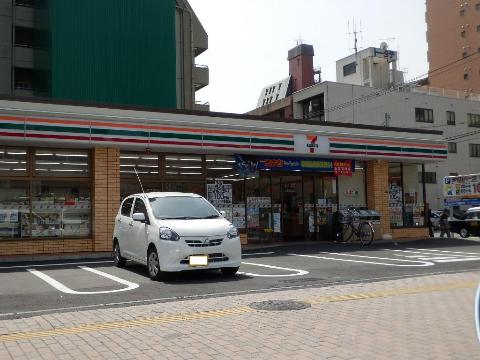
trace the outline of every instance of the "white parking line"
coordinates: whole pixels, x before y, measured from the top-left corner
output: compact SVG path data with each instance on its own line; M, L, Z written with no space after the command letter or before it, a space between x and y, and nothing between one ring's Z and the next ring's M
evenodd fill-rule
M241 264L257 266L273 269L289 271L293 272L294 273L276 275L258 274L256 273L240 272L237 273L241 274L249 276L262 277L285 277L300 276L308 274L309 272L304 270L287 268L269 265L263 264L244 262Z
M40 271L33 269L28 269L29 272L43 280L56 289L64 293L71 294L82 295L104 294L122 292L132 290L138 288L139 284L134 283L120 278L115 276L101 271L87 267L80 266L78 267L82 269L91 272L119 283L128 286L122 289L99 291L92 292L86 291L79 291L73 290L56 280Z
M242 254L242 257L249 256L264 255L268 255L275 254L275 252L264 252L262 253L248 253Z
M466 253L462 252L426 250L410 248L412 250L384 249L394 252L394 255L409 258L414 258L427 261L432 261L436 263L465 262L466 261L476 261L480 260L480 253ZM405 254L415 254L413 255L403 255ZM419 251L413 251L415 250L421 250Z
M337 261L350 262L370 264L379 265L389 266L404 267L420 267L433 266L434 264L433 262L425 261L418 261L401 259L389 258L378 257L359 255L340 253L335 253L321 252L321 254L356 257L372 259L373 260L387 260L399 262L406 262L410 264L400 264L384 262L361 260L357 260L349 259L334 257L311 255L293 254L288 255L303 257L321 259Z
M480 256L480 253L461 252L457 251L450 251L433 249L429 249L413 248L408 248L408 250L414 250L426 252L436 252L452 254L471 255L473 255ZM405 251L407 250L402 250Z
M0 270L5 269L17 269L15 268L22 269L30 268L47 267L65 266L74 265L85 265L98 264L109 263L113 263L113 260L109 260L105 261L101 261L79 262L58 263L40 264L20 265L6 266L0 267Z

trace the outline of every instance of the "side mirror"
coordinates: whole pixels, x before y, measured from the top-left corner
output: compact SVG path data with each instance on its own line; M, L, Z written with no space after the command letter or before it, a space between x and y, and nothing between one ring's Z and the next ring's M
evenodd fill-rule
M224 211L220 211L220 213L222 217L226 217L226 212Z
M146 220L145 215L142 213L134 213L133 215L133 219L134 221L145 222Z

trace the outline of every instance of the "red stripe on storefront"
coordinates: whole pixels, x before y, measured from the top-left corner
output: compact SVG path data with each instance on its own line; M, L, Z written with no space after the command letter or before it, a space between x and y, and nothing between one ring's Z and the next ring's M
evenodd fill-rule
M16 133L4 132L0 132L0 136L18 137L22 137L22 138L24 137L24 133Z

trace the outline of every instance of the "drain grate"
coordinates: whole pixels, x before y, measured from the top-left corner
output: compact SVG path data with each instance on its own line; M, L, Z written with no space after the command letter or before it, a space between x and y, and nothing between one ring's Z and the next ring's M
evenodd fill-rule
M273 311L282 311L299 310L303 310L312 306L308 303L299 301L291 300L271 300L269 301L256 302L249 304L249 308L250 307L256 310Z

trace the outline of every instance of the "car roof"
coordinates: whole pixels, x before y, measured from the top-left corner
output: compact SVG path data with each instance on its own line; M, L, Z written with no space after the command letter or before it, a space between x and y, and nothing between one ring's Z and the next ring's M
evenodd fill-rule
M467 211L467 212L476 211L480 211L480 207L471 207L473 208L469 208Z
M139 193L130 195L130 196L145 197L149 198L168 197L201 197L200 195L192 193L172 192L150 192L148 193Z

